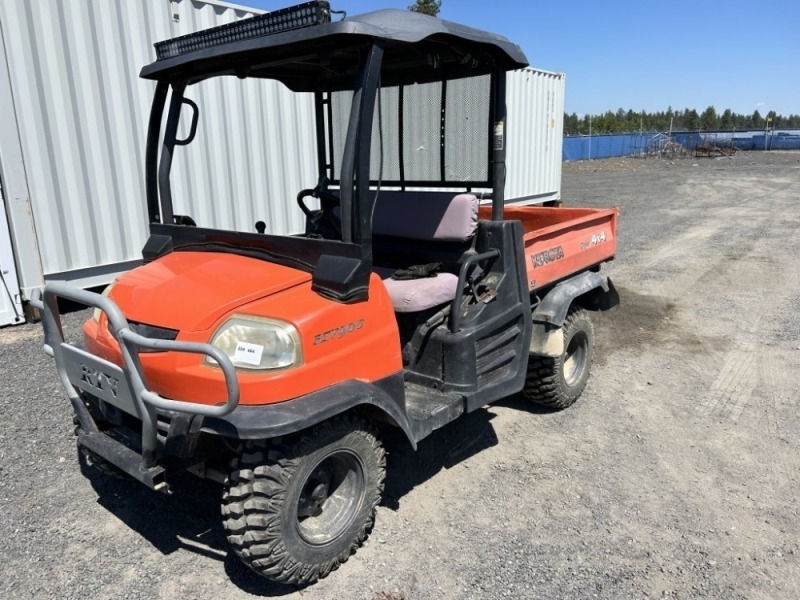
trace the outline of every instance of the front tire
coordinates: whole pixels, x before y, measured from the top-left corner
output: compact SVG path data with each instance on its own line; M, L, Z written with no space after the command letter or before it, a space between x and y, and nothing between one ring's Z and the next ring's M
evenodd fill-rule
M342 415L282 443L248 442L239 456L234 459L223 497L222 514L227 537L235 552L247 566L268 579L291 584L308 584L326 576L349 558L363 542L374 523L375 511L383 490L385 474L385 452L372 427L362 417Z
M562 410L572 405L581 395L587 383L594 352L594 330L588 312L583 308L572 306L569 311L562 327L564 339L564 352L558 357L530 356L525 385L522 392L524 397L536 404L556 410Z

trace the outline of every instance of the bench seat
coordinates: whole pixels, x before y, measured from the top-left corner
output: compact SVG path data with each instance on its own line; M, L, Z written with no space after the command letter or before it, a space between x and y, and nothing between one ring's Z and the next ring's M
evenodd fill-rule
M377 201L373 218L373 234L377 237L383 237L399 240L411 247L428 243L437 243L440 249L452 246L459 257L463 249L463 244L472 239L477 228L479 203L473 194L421 193L382 192ZM398 263L396 269L392 266L376 266L373 270L382 278L396 312L407 313L423 311L452 301L457 292L458 276L454 273L443 271L432 277L398 280L392 279L392 274L397 270L411 265Z

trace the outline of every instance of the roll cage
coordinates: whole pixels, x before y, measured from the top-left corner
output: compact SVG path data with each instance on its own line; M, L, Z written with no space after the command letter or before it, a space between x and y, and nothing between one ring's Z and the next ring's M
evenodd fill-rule
M313 273L313 288L322 295L345 303L365 299L372 265L372 240L371 221L377 194L370 189L382 185L370 173L376 101L382 88L394 87L399 90L398 126L402 129L404 87L441 81L441 156L440 177L424 181L405 179L400 148L400 178L386 182L403 190L416 185L437 188L479 186L491 190L493 220L502 219L505 177L505 71L528 65L521 49L503 37L409 11L383 10L330 23L327 2L311 3L329 22L270 34L238 35L240 39L225 41L226 30L246 22L242 21L158 44L159 59L142 69L141 76L157 82L150 115L146 152L146 191L151 234L143 252L146 261L173 250L202 249L252 255ZM341 222L341 240L305 238L224 231L194 227L191 218L174 215L170 174L175 147L191 143L197 127L198 108L185 94L187 87L206 79L225 75L274 79L285 84L292 91L314 93L318 175L323 187L332 179L338 186ZM444 167L445 82L480 76L490 77L485 133L485 178L467 184L447 178ZM333 162L331 95L341 92L352 94L336 172ZM193 110L189 134L183 139L178 139L178 126L183 106Z

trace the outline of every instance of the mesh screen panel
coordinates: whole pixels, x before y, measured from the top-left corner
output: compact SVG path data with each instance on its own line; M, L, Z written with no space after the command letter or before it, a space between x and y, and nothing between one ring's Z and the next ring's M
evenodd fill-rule
M380 89L380 105L376 106L372 130L370 168L370 181L399 181L401 177L400 151L400 129L398 116L400 92L399 86ZM381 137L383 142L381 147Z
M350 110L353 97L353 92L347 91L331 93L331 110L329 128L331 137L329 150L333 155L328 157L329 164L333 165L333 173L329 175L329 179L338 182L341 176L341 164L342 156L345 144Z
M442 185L487 184L489 179L490 97L490 75L471 78L398 87L381 88L380 103L376 102L372 131L370 165L370 180L374 184L380 181L388 185L403 185L409 182L419 185ZM337 184L341 176L341 165L353 92L335 92L330 95L331 107L327 129L330 133L328 161L334 168L328 179Z
M487 136L489 131L490 95L491 77L487 76L448 81L447 86L445 116L445 177L447 181L482 182L488 181L489 173Z
M439 181L441 177L441 136L442 82L405 86L404 91L403 116L403 133L404 149L403 154L405 178L412 181Z

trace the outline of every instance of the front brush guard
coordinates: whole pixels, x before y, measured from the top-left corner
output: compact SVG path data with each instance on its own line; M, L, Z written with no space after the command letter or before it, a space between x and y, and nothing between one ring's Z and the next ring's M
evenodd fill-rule
M77 288L62 282L50 282L44 287L44 291L34 290L30 303L41 312L45 340L44 352L55 359L58 375L78 418L82 432L79 438L80 444L113 464L133 477L155 489L165 489L164 469L156 464L157 437L156 410L177 411L201 416L220 417L231 413L239 403L239 387L235 369L227 355L210 344L153 339L135 333L117 305L105 296ZM209 356L217 362L224 375L227 392L227 402L214 406L168 399L148 389L139 357L139 349L193 353ZM58 304L58 297L101 310L107 315L110 332L119 344L123 361L123 368L65 342ZM81 392L89 393L142 421L141 445L141 455L120 442L100 431L81 397Z

